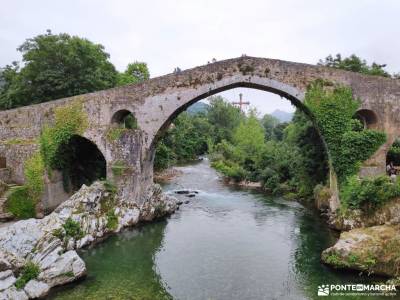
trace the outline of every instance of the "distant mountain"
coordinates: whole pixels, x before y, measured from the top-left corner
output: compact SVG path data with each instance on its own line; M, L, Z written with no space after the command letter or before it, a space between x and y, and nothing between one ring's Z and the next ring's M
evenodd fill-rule
M206 112L209 106L207 103L201 102L196 102L187 109L187 111L189 114L193 114L204 113Z
M281 122L289 122L291 121L293 117L293 113L288 112L277 109L275 111L271 113L271 115L278 119Z

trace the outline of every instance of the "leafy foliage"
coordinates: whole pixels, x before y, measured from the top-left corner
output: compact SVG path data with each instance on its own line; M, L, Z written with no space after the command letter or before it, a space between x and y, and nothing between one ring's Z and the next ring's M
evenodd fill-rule
M208 145L208 140L212 131L212 127L205 116L202 114L191 115L184 111L178 118L176 118L170 128L158 144L156 149L155 164L154 164L156 171L165 168L174 163L192 160L207 151Z
M106 227L111 230L113 230L117 229L118 225L118 218L115 214L114 210L110 210L107 214L107 223Z
M341 200L345 207L354 208L362 208L368 210L372 209L383 204L389 200L400 196L400 181L393 183L388 176L383 176L372 178L363 178L361 179L356 176L350 177L342 187L341 190Z
M67 237L71 237L77 239L78 239L82 238L83 234L79 222L75 221L71 218L68 218L64 224L62 226L65 231L65 236Z
M23 268L20 276L15 283L16 288L18 289L22 289L30 280L35 279L39 276L40 272L40 269L38 265L30 261L23 267Z
M115 86L117 79L117 72L109 60L109 54L105 52L102 45L93 43L88 40L62 33L54 35L49 29L46 33L26 40L18 49L23 55L23 66L20 70L17 64L7 66L2 73L2 77L5 83L0 93L0 108L7 109L20 106L43 102L56 99L95 91Z
M64 167L65 163L64 159L60 156L60 149L75 135L82 134L88 125L87 116L83 111L81 102L76 101L68 105L55 108L55 120L53 126L45 126L40 137L40 151L44 161L45 165L48 169L61 169Z
M232 141L233 134L234 130L240 123L243 119L243 115L239 108L235 107L225 100L220 96L209 97L210 105L207 116L208 122L214 125L213 141L215 144L220 142L223 140Z
M25 162L24 172L26 180L26 186L29 191L30 196L35 202L39 200L42 193L44 189L44 182L43 178L44 170L44 163L40 153L37 152L29 159Z
M22 186L20 187L16 187L11 190L6 202L6 207L7 211L11 212L16 218L21 219L25 219L35 217L35 207L36 203L35 198L31 197L29 188L26 186Z
M324 89L323 83L316 81L308 90L306 94L305 103L314 115L316 123L326 143L329 150L329 155L333 166L338 176L340 182L344 182L348 176L355 174L358 171L360 163L370 157L386 140L386 136L384 133L366 129L361 131L353 131L354 125L354 116L359 106L359 102L353 99L352 93L349 88L341 87L336 87L332 90Z
M393 162L394 165L399 166L400 164L400 140L396 139L390 148L387 154L387 161L388 163Z
M109 60L109 55L101 44L96 44L84 38L69 35L65 33L53 34L49 29L46 33L27 39L17 50L22 53L22 68L17 61L0 69L0 109L8 109L72 96L143 81L149 79L150 74L146 63L136 62L129 64L124 72L118 73L113 65Z
M142 62L129 63L126 69L123 73L119 73L117 77L117 86L121 86L129 84L138 83L142 81L146 80L150 78L150 74L146 63Z
M341 69L349 71L361 73L369 75L374 75L386 77L391 77L391 75L383 69L386 67L386 64L378 64L374 62L370 65L367 64L366 60L364 60L354 54L350 55L349 57L343 58L340 54L336 54L335 58L331 55L327 56L324 60L320 60L318 64L321 65L334 68Z

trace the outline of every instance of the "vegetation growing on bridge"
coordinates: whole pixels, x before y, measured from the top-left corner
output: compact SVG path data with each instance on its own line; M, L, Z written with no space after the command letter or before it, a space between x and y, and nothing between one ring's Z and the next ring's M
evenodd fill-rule
M324 60L320 60L318 64L319 65L355 72L361 73L363 74L380 76L398 78L400 74L394 74L392 75L385 70L386 64L379 64L374 62L369 65L366 60L363 59L354 54L353 54L348 57L343 58L341 54L336 54L335 58L331 55L327 56Z
M42 130L39 140L39 146L40 150L34 154L31 158L26 161L24 171L26 180L26 184L22 187L11 192L7 202L7 209L19 218L27 218L35 216L35 207L37 202L41 199L44 188L44 180L45 170L51 176L53 169L63 171L65 182L69 184L72 177L75 181L79 179L79 174L72 174L73 170L71 167L75 162L71 161L77 158L72 156L75 150L70 147L69 143L74 137L83 133L87 126L87 116L83 110L82 104L79 100L68 105L56 108L54 114L54 123L45 125ZM90 156L96 158L92 150ZM97 170L96 166L92 165L93 169ZM85 158L88 162L90 159ZM95 174L96 178L100 177Z
M360 105L358 101L353 99L351 88L341 87L335 87L332 89L325 89L321 81L317 81L310 86L306 94L305 100L305 104L314 115L317 126L327 145L329 152L329 157L340 183L344 183L348 177L357 173L362 162L371 157L386 140L386 135L382 132L366 129L364 129L360 122L354 117Z

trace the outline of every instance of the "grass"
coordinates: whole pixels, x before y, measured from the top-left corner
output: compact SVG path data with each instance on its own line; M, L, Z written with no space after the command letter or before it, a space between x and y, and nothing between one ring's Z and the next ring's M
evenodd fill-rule
M113 230L117 229L118 225L118 218L115 214L113 210L112 210L107 213L107 225L106 225L108 229Z
M68 218L64 224L61 226L64 228L65 232L65 236L70 237L74 237L72 238L78 239L82 238L84 234L81 229L80 224L76 221L75 221L70 218Z
M35 217L36 213L35 209L36 203L32 198L30 194L29 188L25 186L18 187L12 188L6 202L6 210L14 215L17 219L26 219L30 218Z
M23 267L23 269L21 275L17 280L15 283L16 288L18 289L22 289L30 280L35 279L39 276L40 272L40 270L39 266L34 263L30 261Z

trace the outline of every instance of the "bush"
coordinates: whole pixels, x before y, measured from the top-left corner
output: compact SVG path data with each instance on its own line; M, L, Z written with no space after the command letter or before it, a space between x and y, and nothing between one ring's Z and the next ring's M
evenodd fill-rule
M28 262L23 268L21 275L17 280L15 283L16 288L18 289L22 289L30 280L35 279L39 276L40 272L40 270L39 266L32 262Z
M394 198L400 196L400 181L393 183L388 176L383 175L373 178L363 178L361 179L356 176L350 177L342 187L340 195L341 196L341 200L345 207L371 209L381 205Z
M80 225L77 221L75 221L70 218L69 217L63 225L62 225L65 231L65 235L68 237L71 237L76 239L80 239L83 235Z
M231 178L236 182L240 182L246 178L246 172L239 164L229 161L214 161L216 162L212 162L211 166L215 168L216 170L220 172L225 176Z
M115 214L113 210L110 210L107 214L107 223L106 227L111 230L113 230L117 229L118 225L118 218Z
M29 188L26 186L22 186L20 187L16 187L12 189L7 199L6 203L6 207L7 211L13 214L16 218L21 219L26 219L30 218L35 217L36 213L35 211L36 201L32 199Z

